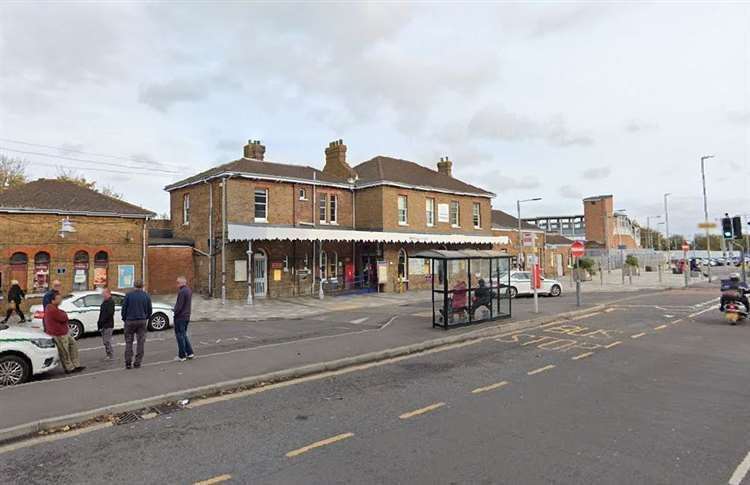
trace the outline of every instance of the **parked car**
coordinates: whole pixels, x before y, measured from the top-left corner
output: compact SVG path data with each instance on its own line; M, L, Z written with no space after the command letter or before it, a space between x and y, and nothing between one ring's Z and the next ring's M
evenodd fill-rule
M98 331L97 324L100 306L104 298L100 291L79 291L64 296L60 309L68 313L70 334L75 339L81 338L84 334ZM148 323L148 329L152 331L160 331L168 328L173 320L173 310L171 306L163 303L153 302L153 313ZM122 329L124 325L121 316L121 306L126 294L118 292L112 292L112 297L115 302L115 315L114 330ZM29 327L40 329L44 327L42 323L44 313L41 305L31 306L32 320Z
M47 372L57 367L59 363L58 351L52 338L39 330L20 327L11 327L0 323L0 387L19 384L28 381L32 376Z
M533 294L531 282L531 271L511 271L510 276L510 285L508 291L511 298L521 295ZM537 290L539 294L556 297L562 295L562 285L558 280L550 279L542 277L541 282L541 288ZM501 282L505 279L501 277Z

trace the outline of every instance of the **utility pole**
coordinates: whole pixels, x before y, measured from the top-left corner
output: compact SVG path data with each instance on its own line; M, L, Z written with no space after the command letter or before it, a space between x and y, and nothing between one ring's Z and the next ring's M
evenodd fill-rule
M519 271L521 269L520 260L522 252L523 244L522 238L521 205L522 202L529 202L542 200L540 196L539 197L521 200L517 200L517 217L518 243L517 262L516 266Z
M667 246L667 253L668 265L671 265L671 244L669 230L669 222L668 201L668 197L672 193L664 193L664 201L665 223L666 240Z
M712 155L705 155L700 157L701 165L702 191L703 193L704 217L706 240L706 245L708 261L708 282L712 282L711 269L711 263L710 236L708 224L707 194L706 191L705 166L705 160L715 157Z

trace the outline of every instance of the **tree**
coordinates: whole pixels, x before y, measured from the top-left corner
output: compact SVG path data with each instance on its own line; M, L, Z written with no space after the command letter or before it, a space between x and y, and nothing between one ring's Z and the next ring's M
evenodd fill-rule
M123 194L116 192L115 192L113 188L109 186L104 186L100 191L102 194L110 197L122 200L123 198Z
M675 235L671 235L669 239L670 243L669 247L673 250L680 250L684 241L686 240L684 236L679 234L673 234Z
M694 249L699 250L707 250L706 238L706 234L694 234ZM722 241L722 237L718 235L710 235L710 243L712 250L719 251L721 247Z
M96 190L96 182L92 181L88 181L85 177L74 169L62 166L58 166L56 178L62 181L71 182L83 187L94 190Z
M0 192L6 189L21 185L27 182L27 177L26 170L28 163L22 159L9 157L3 154L0 154Z
M655 229L651 228L640 227L641 243L641 248L648 248L661 249L666 247L664 235Z

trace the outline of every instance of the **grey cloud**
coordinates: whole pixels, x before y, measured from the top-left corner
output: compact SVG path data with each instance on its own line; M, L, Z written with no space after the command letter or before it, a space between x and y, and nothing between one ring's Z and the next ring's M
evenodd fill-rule
M656 123L644 121L635 120L631 120L626 123L624 128L626 132L631 134L648 131L652 131L658 128L658 126Z
M582 26L586 26L591 24L609 12L609 10L602 5L593 3L584 5L545 5L545 9L536 21L536 24L532 34L535 36L545 36L575 29L581 29Z
M558 195L564 198L573 199L580 199L583 197L581 192L578 189L571 185L564 185L558 188Z
M596 168L591 168L586 170L581 174L584 179L594 180L603 179L609 176L612 170L608 167L598 167Z
M565 147L572 146L588 146L594 143L592 138L584 134L571 132L561 114L546 120L536 121L522 115L509 112L500 107L487 107L476 113L469 123L469 133L474 136L489 139L508 141L532 141L539 140L555 146Z
M733 110L728 112L726 117L729 122L739 124L746 124L750 123L750 111Z
M142 85L139 90L138 100L142 103L164 113L178 103L202 101L215 93L239 88L240 84L223 76L216 75L207 77L187 78L175 78L165 82L159 82Z

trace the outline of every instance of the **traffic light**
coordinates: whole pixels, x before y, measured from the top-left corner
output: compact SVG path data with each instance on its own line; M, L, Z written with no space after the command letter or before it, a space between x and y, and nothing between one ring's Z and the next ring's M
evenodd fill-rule
M732 219L728 217L724 217L721 221L722 227L722 232L724 240L729 240L733 239L733 224Z
M732 222L734 239L742 239L742 223L741 218L740 216L736 216L732 218Z

